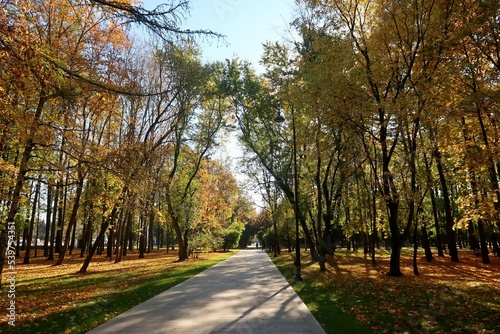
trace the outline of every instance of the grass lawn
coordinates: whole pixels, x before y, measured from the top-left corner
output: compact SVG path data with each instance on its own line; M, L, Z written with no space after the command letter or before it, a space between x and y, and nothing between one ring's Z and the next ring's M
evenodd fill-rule
M448 257L440 258L436 256L432 263L426 263L424 255L419 255L418 263L420 276L413 275L411 252L403 252L401 263L403 277L390 277L386 275L389 268L390 252L380 251L377 255L377 266L372 266L370 257L365 257L362 252L356 253L340 250L329 261L326 273L320 273L318 264L310 262L310 255L302 253L302 270L303 282L294 282L294 270L292 254L284 252L277 258L272 258L278 267L328 333L476 333L500 333L500 259L490 255L493 264L483 265L481 259L467 252L461 252L459 263L452 263Z
M7 282L3 282L0 322L0 333L42 333L83 333L148 299L172 287L236 253L235 252L200 254L199 258L176 264L177 256L175 252L168 254L163 250L145 254L145 259L139 259L137 252L129 252L122 262L116 264L104 256L95 256L85 275L77 273L84 260L77 255L67 256L64 265L56 267L52 266L55 261L51 262L43 258L32 259L29 265L16 264L16 327L7 325Z

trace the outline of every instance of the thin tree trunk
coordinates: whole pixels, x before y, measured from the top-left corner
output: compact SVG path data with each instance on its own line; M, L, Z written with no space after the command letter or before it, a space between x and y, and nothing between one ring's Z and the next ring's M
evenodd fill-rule
M23 264L29 264L31 250L31 246L33 234L34 227L35 217L37 210L38 198L39 198L42 175L40 173L39 175L35 191L32 210L30 220L29 232L28 233L26 245L26 250L24 259Z
M2 280L2 276L8 245L8 230L11 225L15 225L15 217L19 209L19 205L22 195L22 191L28 170L28 163L31 157L31 154L35 147L34 137L39 126L43 109L48 99L45 95L42 84L42 89L35 112L30 131L30 136L25 145L24 150L19 167L19 171L17 175L16 184L10 200L10 206L6 221L0 225L0 287Z
M477 240L475 233L474 223L471 221L469 221L468 224L467 228L469 237L469 246L472 251L475 252L480 248L479 242Z
M122 211L118 220L118 227L116 235L116 240L115 259L115 263L117 263L121 262L124 245L124 233L126 221L129 214L127 209L125 213Z
M76 237L76 226L74 227L72 231L72 235L70 244L69 249L69 254L72 255L72 251L73 251L75 247Z
M145 234L147 230L146 227L146 219L142 214L140 219L141 223L141 231L139 241L139 258L144 258L145 248Z
M134 235L132 227L133 227L133 221L131 218L130 225L130 229L128 235L128 249L129 251L133 251L134 249Z
M74 201L71 215L66 232L65 236L65 240L60 252L59 253L59 257L55 266L62 265L65 257L65 255L69 246L71 235L72 229L76 229L77 218L77 214L79 209L81 197L82 192L84 183L84 173L78 172L79 179L77 185L76 193Z
M92 246L89 250L89 253L84 262L84 263L79 271L81 273L86 273L86 272L94 254L97 248L104 239L105 234L110 224L110 222L114 220L116 216L117 212L118 209L116 205L115 206L110 216L102 222L99 234L97 238Z
M48 257L49 253L50 231L51 231L52 211L53 189L53 185L51 180L49 179L47 183L47 199L46 218L45 227L44 248L44 257Z
M489 253L485 235L484 228L484 223L482 219L478 219L478 228L480 243L481 255L483 264L490 264L491 262L490 258L489 257Z
M432 209L434 222L434 226L436 231L436 240L438 252L438 257L444 257L444 253L440 228L439 224L439 220L435 195L431 171L428 159L426 154L424 152L424 160L426 168L427 174L427 185L430 193Z
M179 253L178 261L180 262L184 261L188 259L188 251L184 244L183 234L181 230L178 216L176 215L174 207L173 207L169 193L170 191L169 186L167 189L167 204L172 224L177 238L178 248L178 255Z
M158 223L157 230L157 250L161 250L160 249L163 245L163 230Z
M413 271L414 275L419 275L418 265L417 261L418 245L418 217L416 217L415 220L415 224L413 236L413 242L414 246L413 253Z
M51 230L51 234L50 239L48 260L54 260L54 255L56 227L57 221L56 223L57 217L56 210L58 206L59 200L59 184L56 184L55 189L53 206L54 210L54 214L52 215Z
M376 197L376 193L377 192L373 191L372 200L372 204L373 216L372 225L371 244L371 262L374 267L376 264L375 240L377 236L377 223L376 225L377 218Z
M65 182L64 173L60 171L60 178L57 184L57 192L59 195L58 203L55 204L54 208L57 208L57 225L55 243L55 253L60 253L62 245L62 237L64 224L64 220L66 208L67 186L65 186ZM59 165L62 166L67 164L67 160L62 150L64 146L66 141L65 136L63 136L61 146L61 151L59 159ZM66 177L67 180L67 174Z
M123 249L122 255L125 256L127 255L127 250L130 248L131 244L132 237L131 234L132 232L133 216L131 212L129 212L129 214L127 216L127 221L125 233Z
M58 219L56 236L55 247L55 252L59 254L61 252L64 226L64 218L66 213L67 195L67 186L64 186L64 191L63 193L62 189L64 182L63 178L61 177L60 183L61 189L60 194L61 192L61 196L60 203L62 200L62 205L60 204L58 208Z
M83 258L86 251L87 241L87 236L88 220L89 222L91 218L89 216L87 223L84 222L83 226L82 237L82 238L78 240L81 240L80 251L80 257Z
M107 257L111 260L113 253L113 245L115 237L115 228L114 226L110 226L109 231L109 233L107 245Z
M427 229L427 228L424 222L421 227L422 235L422 245L425 251L425 255L426 259L427 262L431 262L433 260L433 256L432 251L430 245Z
M29 227L25 227L23 230L23 235L21 247L21 250L24 251L26 250L26 245L29 232ZM31 202L31 197L30 200Z
M439 177L441 184L443 194L444 206L446 217L446 223L448 238L448 244L449 252L451 257L451 261L455 262L459 262L454 226L454 221L453 216L451 210L451 204L450 197L442 165L441 154L436 146L434 153L436 160Z
M171 232L167 225L166 232L166 252L168 255L170 248L170 234Z
M391 249L390 266L388 276L396 276L394 277L403 276L400 268L400 264L401 246L402 248L401 239L398 223L398 214L399 202L391 200L387 200L387 205L389 216L389 224L391 232Z
M148 242L147 253L150 253L153 247L154 240L153 236L154 230L154 214L152 210L150 213L149 229L148 236Z
M490 257L489 259L489 254L484 228L484 223L483 219L479 219L478 222L478 230L480 247L481 251L482 263L485 264L490 264L491 262ZM483 194L483 198L486 197L484 193Z
M38 205L37 216L36 233L34 247L35 247L34 252L34 258L38 257L37 256L38 248L39 228L40 224L40 202Z

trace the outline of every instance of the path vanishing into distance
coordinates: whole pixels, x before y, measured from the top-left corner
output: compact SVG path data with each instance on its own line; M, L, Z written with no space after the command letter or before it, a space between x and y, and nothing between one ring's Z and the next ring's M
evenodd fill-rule
M245 249L224 261L133 308L88 332L88 334L134 333L149 334L174 333L325 333L319 324L265 252L258 249Z

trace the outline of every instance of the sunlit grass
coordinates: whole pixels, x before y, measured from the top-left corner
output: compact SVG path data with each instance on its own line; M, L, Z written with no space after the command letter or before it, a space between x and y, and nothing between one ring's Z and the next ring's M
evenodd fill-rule
M319 282L311 280L309 276L305 276L303 282L298 282L294 281L295 275L295 267L290 265L290 261L291 257L284 255L277 258L272 258L280 271L289 282L302 300L308 307L311 312L327 333L346 334L358 334L371 333L371 330L354 316L348 313L343 311L337 301L338 296L327 287Z

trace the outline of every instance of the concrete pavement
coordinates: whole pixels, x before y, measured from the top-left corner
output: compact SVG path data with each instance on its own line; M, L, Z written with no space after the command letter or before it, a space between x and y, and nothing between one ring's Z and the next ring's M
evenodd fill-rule
M133 308L90 331L88 334L133 333L149 334L182 333L310 333L320 334L325 332L264 251L254 249L248 249L242 251L197 275Z

